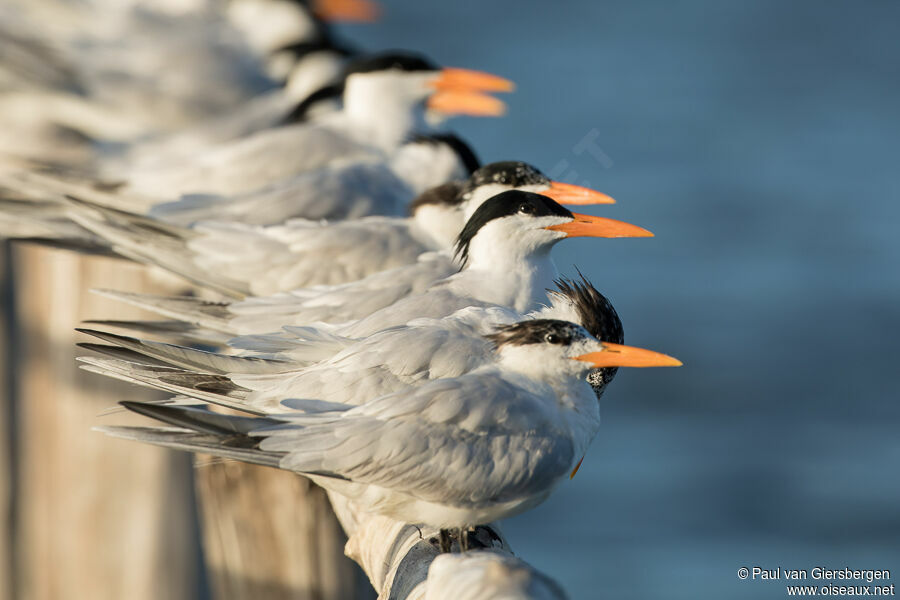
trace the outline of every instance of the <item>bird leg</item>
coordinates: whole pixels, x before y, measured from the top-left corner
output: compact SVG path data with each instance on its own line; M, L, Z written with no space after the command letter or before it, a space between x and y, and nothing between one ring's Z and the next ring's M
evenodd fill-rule
M463 553L467 552L470 548L470 543L469 536L474 531L467 527L461 527L458 531L458 536L460 547L460 551Z
M452 549L452 543L450 531L446 529L440 529L439 534L439 541L440 551L443 553L450 553Z

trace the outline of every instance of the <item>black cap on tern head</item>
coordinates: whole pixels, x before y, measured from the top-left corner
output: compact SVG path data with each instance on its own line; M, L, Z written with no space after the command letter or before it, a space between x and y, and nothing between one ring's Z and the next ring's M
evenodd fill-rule
M578 340L585 339L585 333L581 326L567 321L552 319L535 319L522 321L509 325L499 327L495 333L486 336L495 346L498 350L507 345L549 344L558 345L568 345Z
M436 134L416 134L409 140L414 143L423 143L444 144L454 150L469 174L472 175L481 165L480 161L477 155L470 145L457 135L450 133L440 133Z
M296 105L295 108L282 119L279 124L286 125L302 123L307 121L311 110L318 104L328 102L336 102L340 100L344 90L344 85L342 81L337 83L329 84L322 87L310 94Z
M350 61L345 67L337 81L328 84L306 96L279 124L292 124L305 122L311 109L318 103L340 99L345 90L347 78L353 74L391 70L414 71L436 71L441 69L423 56L403 51L393 51L385 53L367 54ZM473 151L460 139L445 141L457 151L468 170L474 169L469 161L474 160L477 169L478 160ZM455 137L447 133L448 138Z
M465 193L469 193L479 186L491 184L507 185L511 187L520 187L532 185L550 185L551 180L536 168L529 164L519 161L499 161L491 163L480 168L473 173L467 183Z
M535 217L554 216L574 218L572 213L548 197L533 193L516 190L510 190L501 193L484 202L472 215L465 225L457 240L455 253L460 263L464 265L467 261L469 248L472 240L482 227L493 220L517 214Z
M347 58L359 55L361 51L343 41L339 41L324 24L317 22L316 28L316 32L312 38L297 42L284 45L271 51L270 54L285 52L292 54L298 60L311 54L316 52L329 51L343 57Z
M374 54L370 54L353 60L345 67L344 77L359 73L367 73L379 71L397 70L409 72L440 71L440 67L422 55L411 52L395 50Z
M431 188L422 193L413 200L409 206L408 210L410 215L414 215L418 209L424 206L433 206L456 207L460 206L462 202L461 193L463 183L456 181L452 181L447 183Z

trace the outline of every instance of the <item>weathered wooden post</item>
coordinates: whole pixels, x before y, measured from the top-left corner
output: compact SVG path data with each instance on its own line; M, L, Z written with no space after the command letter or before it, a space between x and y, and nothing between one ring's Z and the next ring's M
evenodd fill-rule
M325 492L307 479L288 472L231 461L215 461L205 464L206 458L201 456L196 478L202 517L207 566L216 600L358 600L375 597L372 590L357 566L344 555L345 536L332 510Z
M0 241L0 600L12 600L14 588L12 512L13 490L12 422L13 374L11 361L14 351L12 324L14 319L12 296L12 280L10 246L9 242Z
M34 600L69 598L151 600L196 598L198 593L198 559L189 457L152 448L117 444L91 430L99 413L125 397L154 397L149 393L117 382L91 376L78 369L75 327L85 318L139 318L138 311L88 293L89 288L117 286L129 289L159 292L141 267L113 259L83 256L47 248L22 245L15 249L15 292L19 334L14 357L21 387L16 406L18 487L16 491L15 598Z
M23 372L22 403L30 408L22 412L23 434L29 437L21 455L28 473L18 497L30 506L23 515L20 539L27 566L52 557L67 568L66 556L31 554L36 539L45 541L47 549L59 547L48 537L55 531L65 538L78 534L75 515L67 515L65 525L42 518L40 510L56 510L58 500L49 500L83 481L98 494L95 503L131 500L133 482L121 481L114 466L108 476L100 470L93 474L100 480L89 483L100 456L90 437L97 414L137 392L115 383L107 393L93 393L110 385L77 369L74 327L86 318L135 318L135 310L88 292L92 288L111 288L158 293L176 293L176 289L160 289L143 267L112 259L88 258L39 247L22 247L21 271L27 271L17 289L23 330L28 332ZM208 579L217 600L363 599L372 597L372 590L354 563L342 554L345 538L322 490L299 476L242 464L206 462L194 472ZM177 511L193 511L194 503L183 464L149 466L143 508L152 512L147 522L164 530L169 524L155 520L162 512L149 498L160 484L181 496L172 500ZM57 476L78 472L77 465L57 456L66 452L65 444L82 444L86 472L61 484ZM186 580L200 576L194 552L172 570L194 568L184 574ZM190 522L181 524L181 535L197 532ZM28 587L33 580L26 568L21 582ZM140 523L138 503L130 516ZM166 540L147 537L150 547ZM196 539L182 539L185 549ZM100 445L116 457L117 448L109 448ZM167 471L179 472L171 478L163 474ZM74 411L78 418L70 419L67 411ZM116 547L114 539L103 547ZM153 564L148 555L142 565ZM59 469L57 461L69 465ZM90 401L83 391L91 390Z

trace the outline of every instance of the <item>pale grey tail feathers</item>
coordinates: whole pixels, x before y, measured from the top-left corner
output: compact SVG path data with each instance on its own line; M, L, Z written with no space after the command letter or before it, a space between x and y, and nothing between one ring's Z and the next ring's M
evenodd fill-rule
M223 375L197 373L178 368L130 361L117 358L87 357L79 357L78 360L84 370L139 385L168 392L173 394L190 396L202 401L232 409L261 415L266 413L252 407L246 400L249 390L236 384Z
M148 443L180 450L206 453L256 464L278 468L286 453L260 449L259 445L265 437L266 430L276 429L288 423L274 417L249 417L223 414L192 406L183 406L125 401L120 404L131 411L164 423L171 427L130 427L114 426L98 427L94 429L115 437ZM334 473L315 470L307 474L337 479L345 479ZM297 427L296 417L291 422L291 427Z
M172 319L184 322L224 334L233 336L239 333L230 324L231 314L228 310L228 303L183 296L168 296L133 293L101 289L93 289L93 293L131 305L160 315Z
M116 346L160 362L165 365L212 374L240 373L245 374L266 374L283 373L297 367L292 363L276 359L233 356L160 342L150 341L91 329L77 328L79 332L96 337Z
M179 320L105 320L99 319L83 321L85 325L97 326L106 329L110 328L143 335L149 335L159 340L180 345L198 345L213 349L224 349L233 335L198 326Z

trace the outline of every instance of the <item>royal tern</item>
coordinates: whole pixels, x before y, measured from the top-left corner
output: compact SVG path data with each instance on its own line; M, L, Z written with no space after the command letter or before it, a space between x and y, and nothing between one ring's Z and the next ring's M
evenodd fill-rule
M327 21L372 20L379 8L370 0L318 0L310 2L287 0L234 0L220 4L204 0L193 7L183 0L171 14L157 2L117 3L82 2L68 9L61 5L48 13L30 5L9 8L0 20L11 22L8 28L0 25L0 41L13 48L0 66L0 88L7 72L20 79L0 97L1 151L42 164L76 166L82 171L96 171L104 178L119 178L124 169L139 170L161 163L183 161L210 147L278 124L311 93L339 79L350 50L329 32ZM52 34L54 24L85 22ZM33 85L33 79L46 84L43 88Z
M496 361L459 377L432 381L412 390L383 396L356 407L332 405L264 417L228 416L192 407L124 403L127 408L177 427L105 427L107 434L184 450L198 451L302 473L324 487L350 499L364 510L409 523L461 530L518 514L544 501L559 482L569 475L599 429L599 409L595 394L584 378L592 369L631 366L678 366L678 360L647 350L600 342L578 325L560 320L538 319L505 326L489 338L496 348Z
M341 48L325 25L326 22L371 22L377 20L380 8L373 0L315 0L308 2L293 0L228 0L226 13L232 25L241 32L250 46L258 55L266 57L269 75L276 79L287 80L298 59L323 49Z
M570 321L580 325L600 341L620 344L624 342L622 323L611 303L583 277L581 281L560 280L548 295L549 303L541 309L525 315L500 307L469 307L442 319L415 319L401 327L394 327L359 340L339 340L332 356L306 367L309 352L292 353L289 340L272 335L271 343L281 346L282 351L275 355L253 354L238 357L85 329L81 331L110 343L114 347L83 344L86 348L126 359L124 363L87 357L82 359L89 369L174 393L190 395L207 384L210 376L219 377L217 402L207 386L205 400L233 407L235 402L241 402L245 410L264 413L282 411L281 400L291 398L357 405L379 396L400 391L430 380L460 376L492 361L494 356L485 337L497 327L511 324L525 318L550 318ZM587 378L599 398L615 374L614 367L590 372ZM144 367L164 364L171 368L159 372ZM255 336L254 345L262 345L266 336Z
M463 270L433 285L425 292L407 297L358 321L339 325L320 324L289 332L302 334L303 340L325 340L325 350L313 347L311 360L308 347L303 349L307 362L315 362L336 354L351 343L353 338L364 338L393 327L401 327L416 319L447 317L463 309L508 309L521 313L538 309L546 302L546 292L557 272L549 256L550 249L558 240L577 235L592 236L649 236L646 230L616 221L573 214L546 196L514 190L494 196L478 208L467 223L456 245L467 266ZM285 360L271 364L255 359L230 361L245 366L252 363L250 372L263 375L291 370L299 358L295 351ZM211 321L221 317L222 305L206 302L202 315L194 321L215 330L215 324L205 322L204 315ZM480 326L485 320L484 313L476 312L473 322L465 322L465 316L450 324L450 328ZM221 384L235 385L223 373L232 367L221 370L215 376ZM265 351L271 348L255 346L257 339L250 337L248 349ZM170 301L171 316L178 316L178 305L176 299ZM288 350L301 346L288 338L285 345ZM446 331L446 324L439 324L438 340ZM406 365L405 352L397 356ZM187 305L196 308L196 303L185 299ZM427 354L417 355L413 360L422 360ZM240 388L248 391L253 386L249 384ZM180 376L165 371L164 376ZM263 343L271 344L272 338L266 338ZM179 389L165 388L178 394Z
M291 324L318 321L338 322L362 317L455 272L458 268L450 250L466 219L488 198L510 188L544 193L562 203L579 205L614 202L608 196L591 190L550 180L534 167L520 162L509 161L490 164L475 171L468 181L442 185L423 194L410 205L411 218L374 217L329 223L300 220L263 228L228 222L199 222L189 229L155 223L148 219L98 207L72 215L77 222L106 241L117 252L144 263L158 266L201 285L235 296L263 296L292 291L289 295L273 299L261 298L235 310L251 314L258 305L266 314L273 310L286 317L293 309ZM268 266L263 273L257 268L261 264ZM433 250L446 251L422 256Z
M426 317L439 318L465 307L493 305L508 307L520 312L534 310L543 303L558 274L550 255L551 248L561 240L574 237L652 237L650 231L624 222L571 212L547 196L512 189L494 196L479 206L467 221L457 240L455 251L457 259L463 267L460 272L435 283L425 292L407 297L354 322L343 324L322 325L323 330L347 337L364 337L382 329L403 324L414 318Z
M227 113L169 134L126 145L102 164L102 172L113 179L122 168L143 169L190 157L215 145L235 140L255 132L298 119L298 115L323 114L323 105L333 110L337 109L345 64L359 53L335 38L327 23L337 21L371 21L379 12L378 6L370 0L320 0L310 3L287 0L231 0L226 9L233 25L240 30L258 54L265 57L266 71L281 86L255 97ZM338 90L338 98L328 103L317 102L311 96L330 87Z
M319 122L293 125L263 131L171 165L137 170L120 182L105 182L99 192L96 181L61 181L35 175L17 185L28 195L54 193L70 194L129 212L145 213L155 207L161 217L184 224L200 215L226 214L252 224L274 224L295 216L307 218L342 218L372 214L396 214L399 207L422 191L452 179L466 177L474 154L454 136L423 134L409 129L422 129L426 105L442 113L495 114L503 103L479 90L509 89L510 83L495 76L458 69L438 69L421 57L394 53L362 59L353 66L345 87L343 110Z
M420 135L403 145L385 162L354 162L326 167L281 181L254 192L228 196L208 195L190 196L171 202L96 188L91 182L81 183L27 171L4 173L0 169L0 186L8 190L1 202L15 204L17 213L25 213L28 205L22 199L32 199L36 206L30 219L37 220L50 213L42 209L44 204L56 203L58 217L69 212L67 197L84 205L93 204L99 215L82 211L82 218L102 222L113 214L105 215L105 208L115 209L113 220L127 229L129 220L134 223L133 242L139 246L153 241L139 225L148 223L146 216L160 220L163 227L174 225L184 228L179 235L177 227L168 229L173 236L186 240L196 237L187 230L202 223L231 224L247 231L237 232L237 236L252 238L251 226L282 225L292 219L321 220L353 219L372 215L403 216L408 214L410 202L429 189L449 181L465 179L479 166L477 156L463 140L452 134ZM298 222L296 227L309 229L323 224ZM13 237L4 229L0 229L0 236Z
M60 2L26 2L19 5L30 27L17 30L18 35L28 35L56 49L56 60L78 79L82 98L108 110L129 115L135 122L147 125L148 131L172 130L195 119L222 113L274 86L238 32L225 19L217 18L205 7L173 14L157 9L156 3L102 2L88 1L75 4ZM11 52L8 59L14 63L19 53Z
M403 144L383 161L351 161L324 167L276 182L254 192L226 196L204 195L187 197L153 206L148 213L167 222L188 225L203 221L236 221L251 225L267 225L280 224L292 218L337 220L359 218L373 215L406 216L410 202L420 194L443 183L467 178L480 164L473 150L459 136L443 133L415 136Z
M127 174L123 191L161 198L193 193L233 195L258 189L279 180L328 165L334 161L367 160L383 160L415 133L429 132L432 128L426 121L426 111L448 116L456 114L495 116L502 114L504 103L484 92L510 91L513 85L507 80L480 72L449 68L442 69L423 57L409 53L393 52L356 59L348 65L340 111L313 123L303 123L266 130L200 154L187 163L182 160L153 168L136 170Z
M645 229L619 221L570 212L549 197L529 192L511 190L494 196L480 205L468 220L457 240L455 257L464 268L457 273L431 284L421 293L410 293L407 287L392 285L393 270L375 276L381 289L347 287L335 291L341 304L366 296L366 289L379 293L376 304L393 299L391 304L350 322L319 323L308 331L351 338L364 337L382 329L403 324L414 318L426 317L441 318L468 306L500 305L521 312L532 310L544 302L546 289L550 288L558 275L549 254L552 247L561 240L572 237L645 237L653 235ZM234 333L244 326L250 329L249 333L264 332L285 324L286 319L272 307L272 320L255 318L243 325L225 303L141 296L112 293L121 299L173 318L184 320L224 333ZM416 263L415 275L422 277L430 272L426 261L435 259L432 253ZM422 285L428 281L428 276L411 281Z

